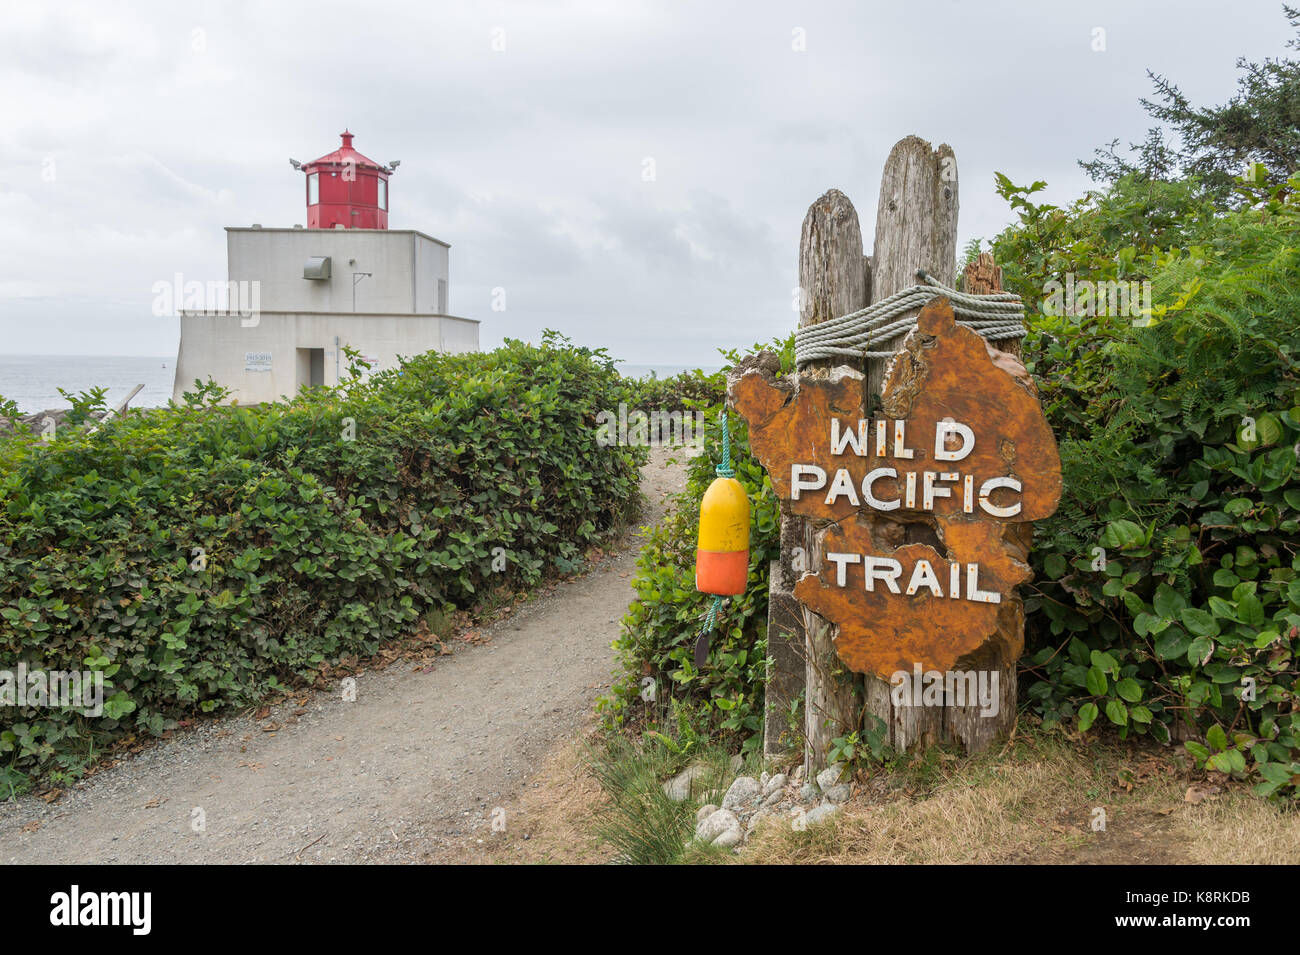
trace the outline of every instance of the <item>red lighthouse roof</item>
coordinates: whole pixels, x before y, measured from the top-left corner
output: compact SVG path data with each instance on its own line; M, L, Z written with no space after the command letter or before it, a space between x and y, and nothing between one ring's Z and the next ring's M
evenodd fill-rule
M333 151L301 166L307 181L307 228L335 228L388 229L388 182L392 169L363 155L352 146L354 135L346 129L340 135L343 144Z
M383 165L372 160L358 152L352 145L354 135L346 129L340 136L343 144L333 151L310 162L304 164L304 171L308 170L312 167L324 164L342 164L350 162L360 166L364 165L378 169L387 169Z

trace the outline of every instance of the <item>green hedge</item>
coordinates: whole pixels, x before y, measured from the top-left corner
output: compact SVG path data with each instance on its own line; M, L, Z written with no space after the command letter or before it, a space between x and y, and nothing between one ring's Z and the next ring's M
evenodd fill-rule
M108 679L106 712L93 720L64 708L0 708L0 755L9 783L37 773L59 780L80 773L94 748L127 733L160 734L185 715L245 705L345 654L369 655L432 611L473 607L488 591L518 591L579 567L589 546L637 513L641 449L600 446L595 415L628 399L628 389L603 351L580 349L549 333L541 348L514 342L487 354L420 356L393 370L339 389L314 389L287 403L253 407L213 406L214 390L203 387L180 406L128 415L90 434L75 425L83 407L49 444L26 432L0 440L0 668L15 669L18 661L52 670L101 669ZM505 571L493 570L493 557L505 557Z
M657 411L669 414L710 407L720 402L725 383L720 373L716 372L710 374L698 369L663 378L646 377L628 380L632 395L629 406L646 412Z
M1194 183L1158 183L1129 178L1064 208L1033 204L1030 189L1000 182L1021 220L993 243L1010 286L1039 307L1024 346L1060 444L1065 492L1057 515L1037 525L1032 560L1037 580L1027 588L1028 698L1047 723L1067 723L1084 732L1099 724L1164 741L1181 734L1197 763L1255 780L1258 793L1296 798L1300 779L1300 715L1296 703L1297 653L1300 649L1300 290L1300 175L1282 187L1263 189L1239 181L1242 209L1207 212ZM1069 272L1079 281L1150 281L1153 307L1150 317L1046 314L1043 285Z

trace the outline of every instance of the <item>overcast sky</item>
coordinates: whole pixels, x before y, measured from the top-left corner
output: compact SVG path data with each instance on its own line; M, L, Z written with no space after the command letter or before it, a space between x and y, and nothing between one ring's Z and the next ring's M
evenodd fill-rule
M1075 161L1114 137L1137 141L1149 124L1137 100L1150 92L1146 68L1170 76L1196 104L1221 103L1235 91L1234 59L1284 55L1289 29L1275 0L1108 2L909 0L852 3L706 2L238 2L0 2L0 354L175 355L178 321L151 315L152 285L177 273L203 281L225 279L226 225L305 223L303 177L287 164L333 151L346 125L361 152L379 161L402 160L391 186L390 228L419 229L451 244L450 312L479 320L484 349L507 337L537 340L546 327L636 364L718 365L716 350L789 333L800 224L809 204L827 188L838 187L856 203L870 245L882 163L895 141L910 133L955 147L960 177L960 243L997 233L1011 218L992 186L995 169L1019 182L1046 179L1050 200L1069 201L1088 185ZM505 311L491 310L496 287L505 288Z

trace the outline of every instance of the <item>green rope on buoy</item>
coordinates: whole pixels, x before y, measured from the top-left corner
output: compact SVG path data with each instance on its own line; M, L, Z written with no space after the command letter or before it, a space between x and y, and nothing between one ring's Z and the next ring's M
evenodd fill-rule
M722 461L715 469L715 474L719 477L729 478L734 476L734 471L731 466L729 429L727 416L724 408L720 415L722 430Z
M704 631L712 631L716 624L717 615L722 606L723 596L715 595L707 614L704 626Z

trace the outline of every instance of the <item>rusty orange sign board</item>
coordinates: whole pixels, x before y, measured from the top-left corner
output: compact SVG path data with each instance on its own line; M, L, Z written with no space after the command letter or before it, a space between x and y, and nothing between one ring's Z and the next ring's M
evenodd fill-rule
M748 369L732 384L733 405L748 420L751 450L764 465L786 512L814 519L819 527L818 559L796 586L795 595L804 605L838 626L836 649L849 668L886 679L919 663L925 670L951 670L992 648L1005 663L1015 659L1023 649L1023 612L1014 588L1031 576L1026 560L1034 521L1049 516L1057 508L1061 487L1059 455L1030 376L1016 358L991 349L975 331L957 325L946 298L929 303L887 373L879 413L864 415L864 380L850 376L833 379L802 377L797 388L762 369Z

